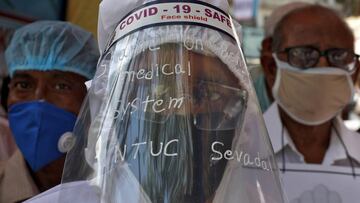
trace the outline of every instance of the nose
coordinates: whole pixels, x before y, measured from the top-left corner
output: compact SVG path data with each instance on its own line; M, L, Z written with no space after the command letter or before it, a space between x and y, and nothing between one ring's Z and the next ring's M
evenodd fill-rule
M319 60L316 66L319 67L326 67L330 66L330 65L327 60L326 56L321 56L319 59Z
M43 82L39 82L37 85L36 90L35 88L35 93L34 97L36 97L33 99L38 100L46 100L47 91L46 84Z

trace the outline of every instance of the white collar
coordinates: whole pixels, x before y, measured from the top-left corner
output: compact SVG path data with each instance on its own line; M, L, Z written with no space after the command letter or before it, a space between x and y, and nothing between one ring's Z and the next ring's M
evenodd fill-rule
M297 150L294 144L288 134L287 130L284 128L284 139L282 144L281 138L282 130L283 128L279 113L278 105L274 102L264 114L264 119L275 154L281 151L284 147L288 146L298 155L303 158L302 154ZM360 163L360 147L357 146L360 144L360 135L357 133L349 130L345 126L340 118L336 118L335 123L335 127L338 131L339 135L343 141L351 157ZM332 133L329 147L325 155L323 162L324 165L332 165L335 161L345 159L347 158L346 152L341 142L334 129L331 133Z

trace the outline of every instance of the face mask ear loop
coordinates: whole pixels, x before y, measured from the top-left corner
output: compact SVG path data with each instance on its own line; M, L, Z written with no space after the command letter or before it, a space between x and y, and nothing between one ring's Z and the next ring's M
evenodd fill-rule
M281 139L281 147L282 163L282 168L281 170L284 174L286 171L286 165L285 158L284 143L284 127L282 124Z
M351 168L353 177L355 180L357 175L356 174L354 165L353 160L350 155L345 144L343 140L339 134L338 130L334 125L334 130L336 134L336 135L340 141L344 148L347 158L349 161Z

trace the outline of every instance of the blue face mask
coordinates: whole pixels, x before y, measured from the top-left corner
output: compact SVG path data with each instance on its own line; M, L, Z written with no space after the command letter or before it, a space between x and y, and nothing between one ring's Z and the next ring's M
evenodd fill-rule
M46 102L41 102L37 101L35 102L29 102L12 105L9 110L8 118L9 118L10 127L15 138L17 144L27 162L33 171L37 171L46 165L59 158L64 154L59 151L58 144L60 137L67 132L72 132L76 121L76 115L66 111Z

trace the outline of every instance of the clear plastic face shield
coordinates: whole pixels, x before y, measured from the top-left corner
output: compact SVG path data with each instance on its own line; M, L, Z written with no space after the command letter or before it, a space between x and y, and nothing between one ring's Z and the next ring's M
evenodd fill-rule
M74 131L76 142L72 150L68 153L63 176L63 183L81 181L94 187L101 202L153 203L172 202L223 202L285 202L273 153L242 54L236 41L231 26L231 19L221 10L205 3L174 2L162 3L153 2L133 11L120 22L98 65L98 69ZM171 9L181 17L163 14ZM132 25L132 21L142 21L140 28ZM68 197L64 191L60 197L60 202ZM157 17L157 20L148 20L143 16ZM127 26L131 28L123 36L123 31ZM191 17L188 23L175 18L181 18L185 20Z

